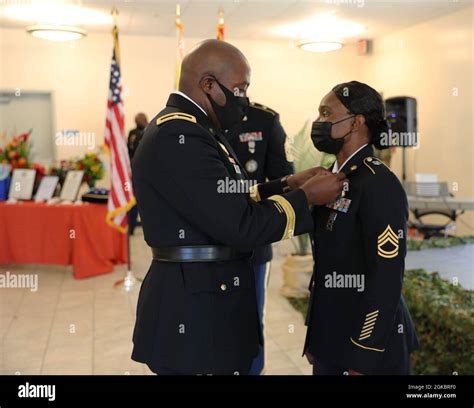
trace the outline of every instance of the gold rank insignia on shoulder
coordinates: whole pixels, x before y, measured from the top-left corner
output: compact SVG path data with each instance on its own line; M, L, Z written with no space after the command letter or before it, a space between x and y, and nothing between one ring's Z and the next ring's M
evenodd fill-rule
M277 112L272 109L267 107L267 106L254 102L251 102L250 105L251 106L255 108L260 109L264 111L268 112L274 115L275 117L277 114Z
M390 225L387 225L386 229L378 236L378 244L377 249L378 255L384 258L388 258L388 259L396 257L398 255L399 247L399 241L398 237L392 229ZM383 249L384 244L390 247L390 249Z
M166 114L160 117L156 120L156 125L160 125L171 120L183 120L188 121L193 123L197 123L196 117L190 114L189 114L182 112L171 112L173 113Z
M366 157L363 161L364 165L374 174L375 174L375 171L370 164L372 164L373 158L371 157Z

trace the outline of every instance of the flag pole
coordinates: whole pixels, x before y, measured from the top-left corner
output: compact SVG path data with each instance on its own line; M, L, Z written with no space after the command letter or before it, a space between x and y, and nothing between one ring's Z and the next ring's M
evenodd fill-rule
M219 16L217 28L217 39L220 40L224 41L225 37L225 24L224 17L225 13L223 8L221 6L218 11L218 16Z
M133 290L138 282L142 282L142 279L135 277L133 273L131 259L131 250L130 233L127 229L127 244L128 264L128 268L125 277L119 280L114 283L114 288L122 290L126 292L129 292Z
M127 272L124 278L119 280L114 283L114 288L127 292L131 292L136 286L137 282L141 282L143 280L135 277L132 270L131 253L131 245L130 232L127 224L127 232L126 230L127 238ZM114 6L111 11L113 19L114 28L117 27L118 13L119 15L118 9ZM128 212L126 216L128 217Z

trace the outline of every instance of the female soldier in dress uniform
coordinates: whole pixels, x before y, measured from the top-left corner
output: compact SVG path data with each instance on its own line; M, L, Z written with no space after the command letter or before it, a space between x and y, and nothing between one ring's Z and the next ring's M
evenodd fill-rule
M332 168L333 172L345 171L349 181L340 198L328 205L314 207L314 224L313 251L315 266L310 288L311 292L310 304L306 321L308 327L304 352L313 366L313 373L320 375L355 374L410 374L409 355L418 345L412 321L401 292L405 259L408 209L406 194L397 177L380 161L374 157L372 145L380 149L388 147L388 124L384 116L383 99L374 89L363 83L353 81L338 85L321 100L318 119L313 124L311 136L317 150L337 155L337 159Z

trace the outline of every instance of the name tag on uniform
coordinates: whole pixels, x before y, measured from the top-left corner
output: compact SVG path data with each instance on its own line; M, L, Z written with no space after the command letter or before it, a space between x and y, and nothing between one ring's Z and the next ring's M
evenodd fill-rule
M351 200L346 198L341 197L335 201L331 203L326 205L326 207L340 212L347 213L351 202Z

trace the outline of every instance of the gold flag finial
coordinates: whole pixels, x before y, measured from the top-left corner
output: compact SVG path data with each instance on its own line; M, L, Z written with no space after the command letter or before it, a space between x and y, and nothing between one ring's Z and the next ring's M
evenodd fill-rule
M224 15L225 13L223 7L221 7L223 6L219 7L218 13L219 17L219 24L223 24L224 22Z
M114 6L111 11L111 15L113 16L113 21L114 25L117 25L117 22L119 13L118 9Z

